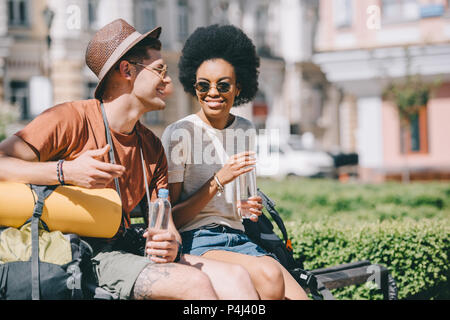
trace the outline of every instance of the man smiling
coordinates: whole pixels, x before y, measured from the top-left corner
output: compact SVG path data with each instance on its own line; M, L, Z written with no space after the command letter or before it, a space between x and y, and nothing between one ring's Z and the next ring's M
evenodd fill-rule
M171 81L161 54L160 26L142 35L124 20L118 19L99 30L87 46L86 63L100 80L95 92L95 99L63 103L45 111L23 129L0 144L0 180L46 185L67 184L90 188L112 188L118 190L122 200L124 216L120 230L113 239L87 239L94 249L94 262L99 285L121 299L258 299L257 294L246 271L239 266L181 254L179 243L181 239L170 216L169 229L156 234L146 244L146 252L153 257L151 259L122 250L123 235L130 226L130 213L144 197L147 187L152 199L156 198L158 189L167 188L167 163L161 141L138 120L147 112L165 109L165 99L171 89Z

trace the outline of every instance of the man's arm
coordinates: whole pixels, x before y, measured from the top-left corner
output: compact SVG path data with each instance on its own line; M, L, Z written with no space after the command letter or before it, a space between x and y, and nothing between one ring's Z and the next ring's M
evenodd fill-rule
M31 147L18 137L14 135L0 143L0 181L12 181L24 183L28 183L46 185L51 185L58 184L56 169L56 162L38 162L38 157Z
M0 143L0 181L10 181L43 185L52 185L59 184L56 171L57 161L40 162L37 155L30 146L17 136L13 135ZM124 166L106 163L96 159L109 151L109 144L101 149L87 151L75 160L64 162L64 175L66 184L76 185L87 188L103 188L116 177L121 176L125 170Z

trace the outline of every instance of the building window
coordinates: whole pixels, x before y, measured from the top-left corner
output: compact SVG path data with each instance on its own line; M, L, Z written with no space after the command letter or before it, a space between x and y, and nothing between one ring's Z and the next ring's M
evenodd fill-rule
M156 0L136 0L135 5L135 14L136 20L137 30L142 33L148 32L157 26L156 15Z
M97 82L87 82L85 86L85 98L88 99L93 99L94 97L95 89L97 85Z
M353 17L352 8L352 1L350 0L334 0L333 5L334 23L335 27L339 28L350 27L352 24L352 15Z
M158 125L163 124L163 116L162 111L151 111L153 112L148 112L144 115L145 119L145 124L150 125Z
M8 0L8 22L9 26L25 26L25 27L29 26L29 4L30 6L29 0Z
M420 4L420 16L421 18L425 18L438 17L443 15L445 11L446 3L440 0L429 0L428 2ZM448 5L448 1L446 1L447 3Z
M256 33L255 37L256 43L259 48L263 48L266 47L266 36L267 32L266 32L268 17L268 8L265 6L260 6L256 12Z
M265 94L261 91L257 91L255 98L253 101L252 114L253 118L253 122L255 126L256 130L258 130L265 129L266 125L265 126L266 122L269 112L269 108L266 99Z
M99 0L89 0L88 3L88 10L87 14L88 20L88 25L90 29L97 29L98 16L97 13L98 8Z
M420 108L417 112L410 115L405 119L403 124L401 127L401 149L402 153L406 154L417 153L428 153L428 139L427 116L427 109L425 106Z
M420 16L420 9L417 0L382 0L382 18L384 23L391 23L408 21L417 20Z
M20 120L26 120L30 119L29 100L29 87L27 82L21 81L10 81L10 102L13 104L18 106L20 111Z
M178 3L178 40L182 42L183 42L187 39L189 32L189 22L188 18L189 14L189 8L187 0L179 0Z

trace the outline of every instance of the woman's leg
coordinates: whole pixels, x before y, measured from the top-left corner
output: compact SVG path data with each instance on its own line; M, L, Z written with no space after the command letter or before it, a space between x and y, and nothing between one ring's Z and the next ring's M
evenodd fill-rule
M206 274L209 278L219 298L219 299L232 300L255 300L259 299L258 294L246 269L237 264L223 262L202 257L184 254L179 262L181 264L197 268Z
M250 274L250 276L258 293L263 300L270 299L276 299L307 300L308 298L304 290L283 266L276 260L269 256L262 256L258 257L222 250L210 250L203 255L203 257L221 261L239 264L245 268Z
M238 264L244 267L249 273L255 287L261 299L266 300L270 299L279 300L284 299L285 295L285 285L284 276L279 264L272 258L267 256L258 257L222 250L210 250L203 255L203 257L220 261Z
M307 300L309 299L306 293L303 289L298 283L292 276L287 269L286 269L277 261L275 262L279 264L279 265L282 270L284 279L285 287L285 298L291 300Z

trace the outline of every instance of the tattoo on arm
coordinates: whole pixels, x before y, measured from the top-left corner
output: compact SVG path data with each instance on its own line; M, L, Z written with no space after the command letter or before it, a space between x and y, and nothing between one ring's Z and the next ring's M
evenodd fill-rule
M143 300L154 299L154 291L152 287L157 281L166 279L170 277L171 273L171 269L176 267L173 263L157 264L152 263L152 264L147 265L139 275L135 283L133 290L133 299L139 300Z

